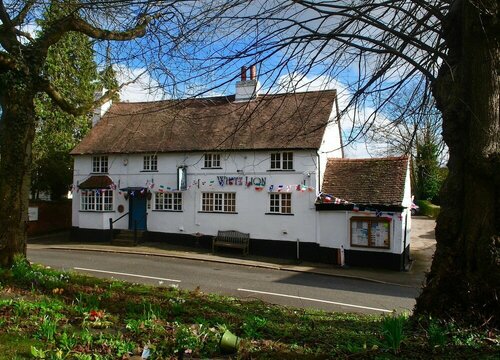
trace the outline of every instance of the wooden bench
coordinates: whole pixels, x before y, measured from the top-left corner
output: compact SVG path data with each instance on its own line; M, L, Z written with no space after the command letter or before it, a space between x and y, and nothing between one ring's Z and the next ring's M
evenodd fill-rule
M239 248L243 250L243 255L248 255L249 250L249 246L250 234L248 233L243 233L238 231L232 230L227 231L218 231L218 235L213 238L212 249L213 254L216 246L220 247Z

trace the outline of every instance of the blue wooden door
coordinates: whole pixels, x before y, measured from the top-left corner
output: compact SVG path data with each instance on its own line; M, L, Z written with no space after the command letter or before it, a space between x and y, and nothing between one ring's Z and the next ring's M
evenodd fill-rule
M137 230L146 230L147 226L146 205L147 201L145 196L130 196L129 201L130 208L129 217L129 229L132 230L134 229L134 224L137 223Z

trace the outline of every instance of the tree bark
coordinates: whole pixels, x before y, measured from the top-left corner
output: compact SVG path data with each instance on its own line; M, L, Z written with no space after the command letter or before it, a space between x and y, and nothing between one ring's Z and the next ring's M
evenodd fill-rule
M500 325L500 210L500 87L499 6L497 0L455 0L443 24L443 32L449 51L447 61L442 64L438 77L433 86L433 93L443 117L443 137L449 148L448 177L440 194L441 212L437 220L436 235L437 245L431 269L427 275L425 287L417 300L416 313L466 320L475 323Z
M0 77L0 99L2 106L2 114L0 124L0 267L11 267L16 255L26 256L26 247L30 182L30 172L32 152L32 144L35 132L36 122L33 99L35 92L31 80L18 74L6 73Z

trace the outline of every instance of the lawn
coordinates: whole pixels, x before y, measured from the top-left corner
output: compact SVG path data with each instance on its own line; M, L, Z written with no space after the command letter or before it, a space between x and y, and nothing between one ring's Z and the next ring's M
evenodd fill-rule
M201 358L240 359L391 359L468 358L498 359L500 355L500 340L497 329L472 328L453 322L444 323L427 319L413 320L404 315L383 317L309 310L272 305L256 300L243 300L164 286L152 287L117 281L107 281L72 273L65 273L20 261L11 269L0 273L0 359L140 359L141 353L150 359L196 359ZM241 339L235 352L221 350L220 339L228 331Z

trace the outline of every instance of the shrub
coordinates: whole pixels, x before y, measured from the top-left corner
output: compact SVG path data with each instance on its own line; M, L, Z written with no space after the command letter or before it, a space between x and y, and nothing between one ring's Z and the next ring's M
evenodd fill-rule
M432 204L430 201L424 200L419 200L415 202L419 207L420 214L428 216L432 218L437 218L437 215L438 217L440 211L440 207Z

